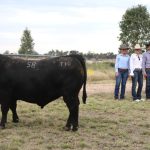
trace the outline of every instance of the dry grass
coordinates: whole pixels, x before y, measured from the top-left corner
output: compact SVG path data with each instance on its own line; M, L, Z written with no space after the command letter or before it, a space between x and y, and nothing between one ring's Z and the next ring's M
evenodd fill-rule
M0 150L61 150L65 149L72 150L70 149L79 150L150 150L150 109L150 102L145 102L135 103L130 100L128 95L127 100L123 101L116 101L112 99L112 95L108 94L101 93L100 95L94 95L89 97L86 105L80 104L80 127L78 132L66 132L62 130L63 125L65 125L68 115L68 111L65 105L61 99L57 101L53 102L48 105L42 110L37 106L28 103L20 102L18 104L18 113L20 117L20 123L16 124L11 122L11 112L8 116L8 120L7 129L0 131Z
M92 75L91 72L90 74L91 70L88 70L88 81L91 82L99 81L108 80L112 80L116 77L115 76L114 70L110 69L111 70L100 70L102 71L98 70L92 70Z
M114 70L114 63L112 62L95 62L88 64L87 62L87 64L88 81L90 82L97 81L109 80L113 80L115 76L113 75L115 75Z

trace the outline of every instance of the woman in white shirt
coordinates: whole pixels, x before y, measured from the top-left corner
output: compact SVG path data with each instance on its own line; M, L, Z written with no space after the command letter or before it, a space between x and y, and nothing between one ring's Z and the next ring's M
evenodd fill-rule
M131 55L130 60L130 75L132 79L132 96L134 101L140 101L141 99L141 94L143 85L143 81L142 66L142 56L141 52L142 52L141 48L139 44L136 44L134 49L134 53ZM138 82L138 87L136 91L137 84Z

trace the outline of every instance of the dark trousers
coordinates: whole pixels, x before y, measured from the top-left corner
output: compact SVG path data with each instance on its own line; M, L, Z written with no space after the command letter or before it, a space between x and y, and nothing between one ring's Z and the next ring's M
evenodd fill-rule
M126 71L121 71L117 72L120 74L116 77L116 83L115 87L114 96L115 98L119 98L119 94L120 86L121 83L121 88L120 99L124 99L125 92L126 84L128 77L128 70L124 70Z
M149 99L150 99L150 70L146 70L147 77L146 80L146 98Z
M143 77L142 70L134 70L134 76L132 78L132 94L133 100L140 99L141 99L141 95L143 84ZM137 82L138 84L138 89L137 86ZM137 91L136 89L137 87Z

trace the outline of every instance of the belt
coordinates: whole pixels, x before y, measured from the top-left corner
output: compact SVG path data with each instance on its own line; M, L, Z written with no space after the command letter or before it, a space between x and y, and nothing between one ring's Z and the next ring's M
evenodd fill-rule
M141 71L143 69L141 68L135 68L134 71Z
M128 69L118 68L119 71L128 71Z
M145 70L150 70L150 68L146 68Z

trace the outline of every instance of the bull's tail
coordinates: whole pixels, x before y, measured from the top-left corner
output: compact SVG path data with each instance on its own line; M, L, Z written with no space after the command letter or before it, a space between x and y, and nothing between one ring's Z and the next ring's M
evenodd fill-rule
M87 95L86 90L86 83L84 81L83 88L83 94L82 99L84 104L86 104Z
M74 56L79 60L83 68L84 73L84 77L83 88L83 93L82 100L85 105L86 103L87 95L86 88L87 74L86 66L85 59L84 60L83 56L79 55L72 55Z
M83 58L83 63L82 64L84 72L84 77L83 90L83 94L82 99L84 104L86 104L87 95L86 88L87 74L86 66L85 61Z

